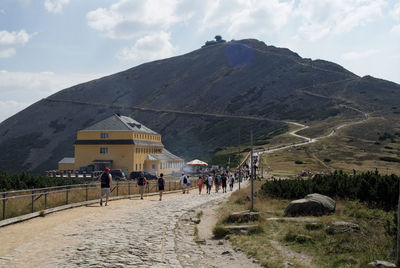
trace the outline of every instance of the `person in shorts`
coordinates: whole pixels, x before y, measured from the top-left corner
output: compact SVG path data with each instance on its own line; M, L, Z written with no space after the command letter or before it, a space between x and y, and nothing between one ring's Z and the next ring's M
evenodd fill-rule
M112 176L109 172L110 170L109 168L105 168L104 172L100 175L98 179L101 183L100 202L100 206L102 206L103 202L103 198L105 194L106 198L105 206L108 206L109 197L112 186Z
M225 173L223 173L223 175L221 177L221 182L223 193L224 193L228 192L226 191L227 185L227 177Z
M159 178L158 179L158 184L159 194L160 196L159 201L163 200L162 199L162 195L165 187L165 181L163 177L163 173L161 173Z
M187 177L186 177L183 172L180 180L180 181L182 188L182 193L185 194L186 192L187 185L188 181Z
M199 176L198 180L198 184L199 194L200 196L203 186L203 180L202 176Z
M147 182L147 180L144 176L144 174L142 171L141 173L138 179L137 178L137 183L139 191L139 193L141 197L141 198L143 201L144 189Z

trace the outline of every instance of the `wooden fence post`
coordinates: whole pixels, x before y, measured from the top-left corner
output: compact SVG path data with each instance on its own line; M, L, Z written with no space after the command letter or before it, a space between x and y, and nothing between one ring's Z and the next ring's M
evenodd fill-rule
M6 212L6 192L4 192L3 195L3 221L5 219L6 215L5 210Z
M34 210L34 191L32 187L32 193L31 198L32 196L31 207L31 211L33 214Z
M117 195L116 195L118 198L119 194L119 183L117 180L117 187L116 185L117 191Z
M86 184L86 201L88 201L88 184Z
M130 182L128 180L128 196L130 196Z
M45 193L45 198L44 209L48 208L47 207L47 190Z
M68 205L68 197L69 191L69 187L67 187L66 190L66 205Z

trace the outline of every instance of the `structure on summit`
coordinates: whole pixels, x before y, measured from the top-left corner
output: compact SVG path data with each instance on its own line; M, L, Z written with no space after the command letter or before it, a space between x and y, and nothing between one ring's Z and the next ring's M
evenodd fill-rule
M103 170L107 167L111 169L120 169L125 172L129 173L133 171L145 171L154 174L170 174L173 172L178 172L184 164L184 160L176 156L165 149L161 141L161 135L129 117L115 114L95 124L77 132L77 138L74 145L75 149L75 157L66 157L59 162L59 170L66 171L70 171L81 170L86 171Z

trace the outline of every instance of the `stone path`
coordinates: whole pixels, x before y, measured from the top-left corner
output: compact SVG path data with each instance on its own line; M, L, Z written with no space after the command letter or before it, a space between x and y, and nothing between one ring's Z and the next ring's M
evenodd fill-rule
M199 259L218 258L221 253L209 254L204 254L204 250L193 240L193 225L188 229L182 228L182 219L189 213L193 213L197 207L203 206L209 202L225 200L231 194L213 193L209 195L204 194L199 195L193 190L189 195L177 194L172 197L165 196L163 201L159 202L155 197L142 200L128 200L120 205L111 201L111 206L98 208L98 212L89 214L60 225L38 236L4 256L0 256L0 267L26 267L38 265L42 267L191 267L210 267L205 260L200 266ZM145 205L135 209L140 202Z

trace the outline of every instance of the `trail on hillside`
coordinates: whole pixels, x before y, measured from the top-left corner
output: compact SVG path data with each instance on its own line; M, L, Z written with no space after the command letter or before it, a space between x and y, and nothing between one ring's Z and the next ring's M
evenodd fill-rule
M331 137L337 134L338 130L342 129L342 128L354 125L363 123L370 119L370 117L368 113L355 108L348 105L341 104L340 106L345 107L343 108L351 109L358 112L363 116L361 120L345 123L338 125L332 129L332 131L327 134L314 138L306 137L298 134L296 134L302 130L309 128L309 126L296 122L286 121L285 123L301 127L300 128L289 132L289 134L295 137L304 139L306 141L294 143L281 145L273 147L265 149L265 148L254 150L254 155L259 156L291 148L307 145L329 137ZM241 164L245 163L250 161L250 151Z

